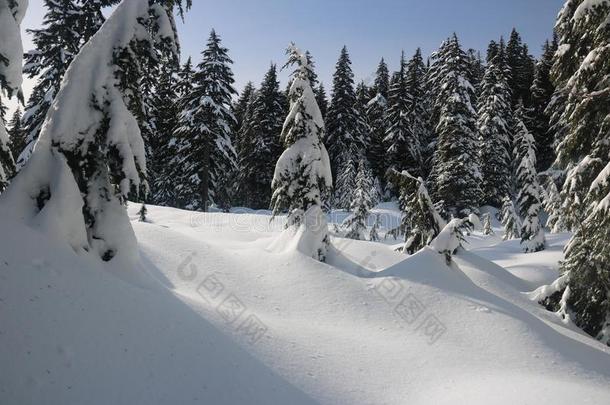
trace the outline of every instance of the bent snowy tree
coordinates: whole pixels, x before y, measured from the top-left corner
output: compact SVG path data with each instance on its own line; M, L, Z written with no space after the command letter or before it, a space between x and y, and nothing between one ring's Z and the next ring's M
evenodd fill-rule
M299 239L297 243L299 249L319 260L324 261L329 243L326 217L322 209L324 201L328 196L332 183L332 178L329 157L322 140L324 129L324 123L310 83L311 69L307 57L292 43L287 52L289 59L286 66L296 65L289 92L290 110L283 127L281 139L286 148L278 160L272 183L272 204L274 217L283 212L288 212L287 225L287 232L296 232L294 237Z
M22 78L22 59L23 51L20 30L20 24L24 16L28 4L27 0L0 0L0 99L6 93L10 99L15 93L22 100L21 90ZM15 168L13 157L9 145L9 137L5 127L3 119L0 116L0 192L2 192L8 183L8 179L12 174Z
M137 121L128 107L138 105L137 85L143 75L140 70L149 62L156 60L156 52L163 50L176 56L179 50L173 13L176 6L181 15L184 2L188 8L191 0L123 0L107 21L82 49L67 70L60 89L50 109L31 158L0 201L8 209L19 211L15 215L53 235L64 239L75 249L94 252L107 261L119 256L125 259L134 259L137 253L135 237L125 209L127 198L130 193L145 192L147 188L144 146Z

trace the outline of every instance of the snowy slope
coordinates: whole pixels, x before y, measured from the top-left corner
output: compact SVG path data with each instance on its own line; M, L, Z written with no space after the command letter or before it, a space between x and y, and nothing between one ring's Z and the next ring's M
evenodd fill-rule
M470 238L472 251L461 252L449 268L439 254L426 249L408 258L393 251L390 245L334 238L327 265L293 252L271 253L269 246L282 227L281 221L271 223L264 213L234 214L199 214L168 208L149 207L150 223L133 223L141 248L141 268L134 270L107 268L90 257L77 257L68 246L60 246L0 215L0 219L9 225L0 244L0 373L0 404L131 404L197 403L214 404L289 404L312 403L339 404L480 404L610 403L610 350L580 333L570 329L522 295L535 280L518 270L532 263L553 268L556 252L534 259L519 253L513 241L499 243L499 237L484 237L476 231ZM36 246L34 257L22 246ZM131 206L130 215L135 219L138 206Z

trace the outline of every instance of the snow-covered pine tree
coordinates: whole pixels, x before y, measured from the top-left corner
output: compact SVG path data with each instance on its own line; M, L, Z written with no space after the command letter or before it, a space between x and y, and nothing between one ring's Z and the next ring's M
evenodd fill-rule
M381 225L381 217L379 213L376 213L374 217L374 221L369 234L369 241L375 242L380 241L379 230L379 229Z
M180 102L181 109L180 124L175 133L177 140L177 155L173 162L176 167L181 167L182 181L176 187L179 198L179 206L197 210L207 210L210 203L215 203L225 209L229 204L228 196L230 177L236 163L236 153L231 141L231 129L235 124L235 119L231 111L231 98L236 92L232 85L234 81L231 69L232 60L228 57L228 50L221 45L220 37L212 30L206 48L202 53L203 58L193 76L193 86Z
M503 240L514 239L520 237L521 231L521 220L517 212L513 199L508 196L504 198L501 213L501 222L504 229L504 233Z
M117 7L101 29L74 59L48 114L35 150L31 158L1 198L0 203L6 209L20 211L13 213L29 223L35 223L55 238L61 238L75 249L93 252L105 261L118 258L130 266L137 258L137 242L124 206L130 191L145 189L146 166L143 143L136 119L127 106L130 95L126 94L125 81L142 76L141 67L154 60L155 50L161 48L178 52L177 36L174 19L174 7L178 7L180 15L184 2L168 0L124 0ZM127 52L132 56L128 59L119 57Z
M260 89L256 92L242 127L247 126L240 146L238 180L241 203L245 206L255 209L266 209L270 206L271 192L271 186L275 164L281 152L280 136L285 115L283 96L280 92L276 66L272 64L266 74L261 84Z
M482 181L481 185L482 193L481 203L499 208L502 203L502 197L509 194L511 183L511 156L509 152L511 145L511 124L512 118L510 89L505 74L504 64L501 53L497 51L498 45L492 41L488 51L491 57L487 62L484 76L480 86L481 92L479 99L477 128L480 141L480 157Z
M158 205L176 207L174 168L172 166L172 160L176 152L174 133L178 125L179 106L178 102L179 96L177 83L178 79L177 74L180 68L179 63L161 55L160 60L159 74L156 75L156 82L150 105L151 126L153 134L149 147L151 151L151 159L149 159L149 180L151 184L151 201Z
M515 109L520 101L527 107L530 107L531 94L530 91L533 81L535 63L528 50L527 45L523 44L520 34L513 28L508 42L506 48L506 60L510 74L508 78L512 96L512 105Z
M439 121L436 130L438 137L434 171L436 183L434 193L435 201L444 201L443 213L459 217L468 215L478 209L481 193L480 186L481 178L478 159L478 139L476 129L476 112L472 104L474 89L468 80L468 58L461 48L456 34L446 41L441 56L441 66L437 69L441 80L436 103L441 106Z
M377 69L374 85L372 89L375 93L372 99L367 103L366 110L366 117L371 131L370 140L367 150L367 157L374 175L380 182L384 182L387 169L386 154L386 150L384 146L384 139L386 135L386 120L387 98L389 87L389 75L387 65L382 57Z
M347 48L344 46L341 51L333 78L333 87L331 100L326 121L327 137L325 142L327 146L333 172L336 180L334 194L333 205L339 208L347 209L351 200L351 193L355 184L356 167L363 149L364 143L362 130L363 126L362 119L356 107L357 101L354 86L354 77Z
M410 173L418 173L424 178L428 176L428 171L429 167L425 164L423 157L425 149L430 138L431 129L429 125L429 114L426 90L426 84L427 68L423 60L421 49L417 48L416 52L407 64L406 79L407 92L409 95L408 119L411 130L412 139L416 144L418 150L414 151L410 150L410 154L414 154L419 160L420 167L417 171L412 168Z
M399 71L395 72L388 94L388 102L386 120L386 137L383 139L386 146L386 158L388 163L388 167L393 168L398 171L406 170L415 175L420 175L421 160L419 140L413 132L410 120L410 114L412 103L412 96L409 92L408 79L408 67L404 52L401 55Z
M559 191L554 180L549 177L545 194L545 210L548 215L546 226L549 228L552 233L564 232L567 228L563 222L561 213L562 211L562 203Z
M0 36L2 39L0 42L0 98L6 93L9 98L15 95L22 100L21 86L22 82L22 56L23 52L22 47L20 25L26 11L28 2L25 0L0 0ZM9 178L15 170L15 163L10 148L10 140L5 125L4 116L0 120L0 192L2 192L8 183Z
M557 49L557 40L556 36L551 44L548 40L543 47L543 52L541 58L536 65L534 79L531 89L531 102L532 116L530 129L536 142L537 156L537 171L542 172L549 169L555 158L555 154L553 149L554 139L554 135L549 126L550 118L547 114L547 107L551 101L555 89L550 78L550 73L553 57Z
M30 79L37 78L37 82L28 101L23 118L25 131L27 135L26 146L17 159L17 164L20 169L30 157L48 110L58 92L64 75L69 65L80 49L81 41L81 35L78 28L80 17L80 8L75 0L45 0L44 5L46 9L42 28L38 29L26 30L32 35L35 48L25 54L24 67L24 72Z
M389 181L393 182L400 192L399 203L403 214L401 223L401 227L405 234L405 243L401 250L406 253L412 254L426 246L436 237L446 224L436 209L429 195L424 182L422 178L415 178L406 171L399 172L391 168L388 173Z
M319 86L315 88L314 94L315 92L316 101L319 107L322 114L323 119L326 119L326 117L328 110L328 101L326 93L326 91L322 82L320 82Z
M600 341L610 345L610 197L610 143L608 139L608 120L610 108L607 102L610 89L608 74L610 67L610 2L604 1L571 0L566 2L558 18L557 28L560 42L552 72L553 81L565 98L559 124L564 130L564 137L557 148L557 163L563 167L571 167L561 193L564 203L564 219L571 222L570 226L575 232L565 251L565 260L561 266L564 290L547 301L547 305Z
M290 109L282 130L281 140L286 148L278 160L272 183L272 204L274 217L283 212L288 212L287 231L298 232L299 246L318 260L325 260L327 250L330 243L326 218L322 208L332 186L332 176L329 157L322 141L325 127L310 82L310 68L307 58L293 43L287 50L289 57L287 65L296 65L296 69L292 76L292 81L289 93Z
M249 103L251 103L254 94L256 90L254 85L251 81L247 82L235 103L233 104L232 109L233 114L235 118L235 123L234 132L238 133L242 127L244 119ZM236 148L239 144L239 138L236 143Z
M374 205L374 196L370 195L373 188L373 180L371 176L371 172L368 168L368 162L363 157L358 164L357 174L355 184L355 189L353 192L353 198L350 207L352 213L343 223L343 227L347 229L346 238L358 240L366 240L367 221L370 211Z
M483 216L483 234L486 235L494 235L495 233L491 225L491 214L486 212Z
M7 126L10 143L10 147L13 157L17 156L20 152L25 146L25 134L22 125L22 118L21 109L17 108L13 114L13 115Z
M544 231L540 219L540 215L542 208L542 194L538 179L538 175L536 171L536 159L535 140L523 122L523 106L519 106L514 118L515 122L514 130L516 145L515 156L518 163L516 178L518 190L517 200L520 216L522 220L520 235L521 237L521 246L525 252L536 252L544 249L545 245L545 240Z

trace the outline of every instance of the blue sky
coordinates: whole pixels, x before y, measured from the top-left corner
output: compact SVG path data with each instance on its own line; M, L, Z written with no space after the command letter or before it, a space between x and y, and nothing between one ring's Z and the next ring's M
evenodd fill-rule
M193 0L194 5L183 23L178 22L184 57L191 54L196 62L212 27L220 34L233 59L238 91L249 79L258 85L272 60L282 66L284 59L284 50L290 41L295 41L300 48L310 50L316 62L318 74L330 93L333 70L341 47L346 44L350 53L356 79L370 80L381 56L385 57L393 71L396 67L402 49L409 57L419 45L426 55L435 50L443 39L456 32L460 38L464 47L485 50L489 41L509 34L513 26L517 28L534 55L538 55L542 44L551 34L555 18L564 0L312 0ZM22 28L34 28L40 25L45 11L42 0L30 0L30 6ZM31 49L31 40L25 35L25 49ZM27 81L24 86L27 95L33 83Z

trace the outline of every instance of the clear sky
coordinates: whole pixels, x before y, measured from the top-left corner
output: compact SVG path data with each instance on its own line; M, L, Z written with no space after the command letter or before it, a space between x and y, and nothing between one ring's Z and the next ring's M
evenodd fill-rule
M295 41L300 48L310 50L315 60L319 77L330 91L333 70L341 47L347 45L352 60L356 80L370 80L380 58L385 57L392 71L396 69L401 50L410 56L419 45L426 55L435 50L443 39L456 32L464 47L485 51L489 40L508 35L515 26L535 56L539 55L541 45L551 34L555 18L564 1L558 0L316 0L193 0L193 7L187 15L184 23L178 22L183 50L183 59L190 54L197 61L211 29L215 27L234 61L234 70L238 91L248 80L259 84L271 61L281 66L285 59L284 50L290 41ZM45 11L42 0L30 0L30 6L22 28L34 28L40 26ZM31 80L23 85L27 97L32 86ZM25 49L31 49L31 40L25 35Z

